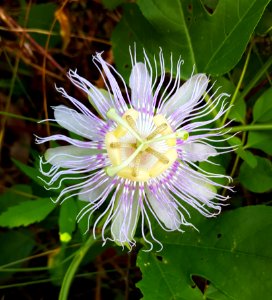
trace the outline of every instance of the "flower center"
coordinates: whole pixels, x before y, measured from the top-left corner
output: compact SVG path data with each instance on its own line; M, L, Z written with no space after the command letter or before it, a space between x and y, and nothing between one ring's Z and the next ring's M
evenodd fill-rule
M177 138L185 140L189 137L188 132L184 131L173 132L164 116L159 114L152 117L148 115L142 114L133 109L127 110L121 118L114 109L110 109L107 114L108 118L113 120L118 124L116 128L106 134L105 141L106 147L112 166L106 168L106 172L110 176L118 175L120 177L139 182L145 182L152 178L157 177L170 167L177 158L176 143Z

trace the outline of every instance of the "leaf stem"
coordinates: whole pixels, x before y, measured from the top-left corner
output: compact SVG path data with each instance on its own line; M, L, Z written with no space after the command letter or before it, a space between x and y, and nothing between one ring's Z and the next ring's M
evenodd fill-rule
M5 289L13 288L18 287L28 286L43 283L47 283L52 281L52 279L50 278L46 278L44 279L43 279L32 281L17 283L13 284L3 285L0 286L0 290ZM79 274L74 277L78 278L87 278L101 273L99 272L89 272L85 273ZM107 270L107 273L112 273L116 272L116 269L110 269L112 270ZM122 268L119 269L123 270ZM57 278L59 278L58 276ZM125 272L125 269L124 270Z
M267 71L272 64L272 55L264 64L256 74L254 78L250 81L242 92L241 91L240 97L243 98L247 95L256 84L259 80Z
M62 283L60 292L59 296L59 300L67 300L70 287L77 270L82 260L88 251L89 249L96 241L92 234L86 241L81 247L82 248L78 249L72 261L67 270Z
M233 127L228 129L228 132L231 133L247 131L255 131L268 130L272 130L272 124L250 124L248 125L235 126Z
M6 273L13 272L34 272L47 271L51 268L47 267L35 267L31 268L10 268L4 269L6 268L0 268L0 272Z
M248 53L246 59L241 75L239 81L237 85L234 93L229 104L229 106L232 106L234 103L236 99L241 86L247 69L251 53L253 45L253 43L251 43L249 47ZM222 126L224 125L227 119L230 112L230 110L227 110L222 120L221 125Z
M232 168L230 175L233 178L236 172L240 158L238 154L236 152L236 155ZM246 138L246 132L243 132L242 136L241 145L244 146ZM222 193L222 196L225 196L227 192L227 190L225 187Z
M11 112L0 111L0 115L2 115L10 118L19 119L31 122L42 124L45 124L40 121L42 120L31 118L32 117L27 117L16 114L10 113ZM60 125L50 122L50 126L52 126L60 128Z

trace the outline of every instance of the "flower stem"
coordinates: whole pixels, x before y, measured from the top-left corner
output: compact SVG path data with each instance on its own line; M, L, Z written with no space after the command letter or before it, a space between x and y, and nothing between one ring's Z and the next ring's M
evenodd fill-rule
M77 250L76 254L68 268L62 282L61 288L59 296L59 300L67 300L70 287L77 270L82 260L88 251L89 249L96 241L93 236L94 235L90 235L90 236L86 241L81 247L81 248Z
M272 130L272 124L249 124L251 125L247 125L235 126L229 129L228 130L229 133L233 133L243 131L255 131L268 130Z

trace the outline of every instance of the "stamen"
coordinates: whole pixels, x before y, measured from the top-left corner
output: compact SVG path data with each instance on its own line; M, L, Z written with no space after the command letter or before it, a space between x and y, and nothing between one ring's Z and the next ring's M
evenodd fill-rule
M153 139L151 140L145 141L145 144L149 144L155 142L163 141L169 139L174 139L172 138L178 139L187 140L189 136L189 133L187 131L181 130L179 131L177 131L168 135L164 135Z
M163 154L157 151L152 148L151 149L150 147L145 150L145 151L159 159L163 164L167 164L169 163L169 159Z
M127 115L126 114L125 118L130 127L136 132L138 133L137 130L136 124L134 119L131 117L133 116Z
M180 130L173 132L165 119L162 115L157 115L152 119L156 127L147 137L141 137L142 132L139 132L137 126L137 120L139 113L133 109L129 109L125 114L121 116L112 107L107 113L107 117L116 122L118 126L112 132L108 132L105 139L107 150L111 163L111 165L105 168L105 171L108 176L117 176L137 182L146 182L151 178L155 178L164 172L177 158L177 152L175 148L177 139L187 140L189 136L188 131ZM147 160L151 154L156 159L150 166L143 157L147 154ZM162 153L156 150L156 149L160 150L160 145L155 144L164 140L166 148L164 147L165 151ZM132 140L124 139L121 138L128 134L133 135ZM122 151L121 148L130 148L130 151Z
M157 135L161 133L166 129L167 129L168 125L165 123L162 124L155 129L147 138L147 140L151 140Z
M129 124L121 117L118 115L114 108L110 108L106 115L107 115L108 118L114 121L118 124L125 128L138 140L139 140L142 144L143 140L137 132L131 128Z
M133 177L137 177L139 174L139 170L141 159L141 153L139 153L135 159L134 165L133 169L132 174Z
M124 162L117 166L110 166L105 169L106 172L108 176L113 176L117 174L120 171L126 167L136 158L139 153L143 150L144 144L141 144L133 153L132 155L127 158Z
M125 143L117 142L112 142L110 145L111 148L136 148L137 144L136 146L136 143L127 143L123 142Z

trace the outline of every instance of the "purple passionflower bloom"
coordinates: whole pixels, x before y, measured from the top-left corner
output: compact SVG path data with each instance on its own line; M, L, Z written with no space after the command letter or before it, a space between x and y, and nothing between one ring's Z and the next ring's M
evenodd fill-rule
M43 138L37 138L38 143L53 141L65 141L70 145L47 149L44 156L45 161L41 158L40 168L43 175L50 177L46 184L52 189L56 188L53 184L60 179L59 187L65 179L76 180L75 184L63 188L55 201L61 203L76 195L81 200L86 201L86 205L78 215L78 220L87 215L90 224L90 217L96 212L96 219L92 225L94 237L97 226L101 227L103 241L111 240L120 245L131 248L135 243L134 235L139 221L142 235L152 250L153 244L145 235L145 225L149 228L151 239L162 245L152 234L151 214L165 231L182 231L183 226L194 226L186 221L185 215L190 216L183 204L188 204L207 217L213 217L219 213L224 202L228 198L217 193L220 188L229 188L214 181L215 178L230 178L221 174L213 174L199 168L198 162L209 161L209 158L229 151L229 147L217 147L215 143L224 141L222 128L214 128L209 126L223 115L228 108L223 99L228 94L214 92L210 97L207 97L209 80L205 74L197 74L190 77L184 84L180 84L180 68L183 62L180 58L177 64L174 79L172 62L170 77L166 80L162 50L159 55L160 67L159 71L155 60L154 71L144 51L143 62L136 62L136 55L131 54L132 68L129 80L129 92L121 75L98 54L93 57L94 63L98 68L104 80L107 91L98 89L75 71L69 71L68 76L72 83L87 95L93 107L92 112L79 101L66 93L62 87L56 89L73 104L74 108L61 105L54 107L55 121L64 128L84 138L77 139L58 134ZM110 236L105 235L105 230L109 225L111 230ZM49 171L44 169L47 164L52 165ZM160 71L160 78L155 78ZM117 81L121 82L122 90ZM210 115L214 116L207 120Z

